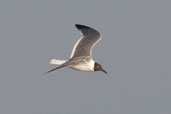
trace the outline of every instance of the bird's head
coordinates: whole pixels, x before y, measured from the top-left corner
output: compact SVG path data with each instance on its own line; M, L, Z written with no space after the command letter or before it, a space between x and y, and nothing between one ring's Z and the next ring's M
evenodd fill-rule
M101 65L95 62L94 65L94 71L102 71L107 74L107 72L103 69Z

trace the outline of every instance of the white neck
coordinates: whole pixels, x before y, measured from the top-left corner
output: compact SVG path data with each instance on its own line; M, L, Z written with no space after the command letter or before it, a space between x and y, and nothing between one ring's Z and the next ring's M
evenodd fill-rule
M91 59L89 64L90 66L91 71L94 71L95 61L92 59Z

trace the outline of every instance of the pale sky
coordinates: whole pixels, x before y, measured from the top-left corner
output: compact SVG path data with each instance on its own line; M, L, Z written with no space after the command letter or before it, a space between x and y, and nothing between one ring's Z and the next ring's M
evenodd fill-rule
M115 0L111 1L103 0L95 0L97 1L87 0L84 1L76 0L0 0L0 53L1 57L0 62L0 113L3 114L171 114L171 54L171 0ZM66 68L61 69L46 75L41 75L55 66L48 63L52 58L61 59L69 59L73 46L80 37L80 34L74 25L78 23L86 25L96 29L102 34L102 40L97 44L93 50L93 57L97 62L101 64L108 73L107 75L102 72L82 72Z

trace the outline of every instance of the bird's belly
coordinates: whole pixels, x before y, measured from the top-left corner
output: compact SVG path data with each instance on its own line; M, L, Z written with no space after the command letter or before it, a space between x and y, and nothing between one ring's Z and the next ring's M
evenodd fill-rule
M90 71L88 72L93 71L93 69L91 65L87 64L78 64L74 65L69 65L69 67L76 70L85 71Z

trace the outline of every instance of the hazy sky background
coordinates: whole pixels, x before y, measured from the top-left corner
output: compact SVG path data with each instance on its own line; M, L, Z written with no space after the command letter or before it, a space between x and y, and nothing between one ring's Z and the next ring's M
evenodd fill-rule
M127 0L83 0L85 1L77 0L1 0L0 3L0 113L3 114L171 114L171 0ZM41 75L55 66L48 64L52 58L63 59L69 59L74 43L79 39L80 35L74 25L75 23L87 25L96 29L102 34L102 40L96 46L93 51L93 58L103 66L108 73L107 75L102 72L80 72L68 68L64 68L46 75Z

